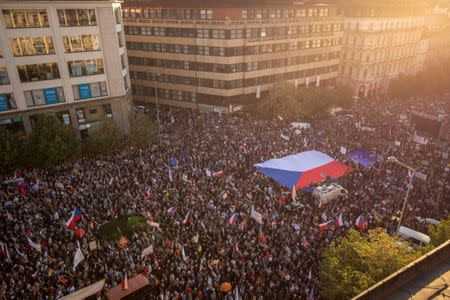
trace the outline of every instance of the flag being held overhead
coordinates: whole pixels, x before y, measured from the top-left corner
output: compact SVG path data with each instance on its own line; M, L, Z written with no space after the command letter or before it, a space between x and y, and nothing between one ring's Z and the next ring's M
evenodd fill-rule
M364 230L365 229L367 225L367 221L365 217L362 215L360 215L356 220L356 224L360 230Z
M233 213L228 222L230 224L232 224L237 221L239 214L237 213Z
M76 223L82 218L82 214L80 210L77 208L75 208L70 218L65 224L69 229L73 229Z
M344 226L343 218L342 213L341 213L336 220L336 225L340 227Z
M176 208L174 207L170 207L167 211L167 213L171 215L175 215L176 213Z
M84 256L80 248L80 246L78 242L78 247L75 253L74 258L74 263L73 269L75 270L78 265L84 260Z
M123 277L121 285L123 290L127 290L128 288L128 281L126 272L125 271L124 277Z
M183 225L189 223L192 213L191 209L186 215L183 221L182 222Z
M319 224L319 229L321 230L325 230L332 227L334 222L335 221L332 220L328 221L324 223Z

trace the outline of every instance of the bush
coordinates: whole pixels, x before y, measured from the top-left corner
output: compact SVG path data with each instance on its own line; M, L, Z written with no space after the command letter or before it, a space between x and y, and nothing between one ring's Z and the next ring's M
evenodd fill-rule
M431 244L437 247L438 246L447 241L450 239L450 214L446 219L442 219L439 224L430 226L428 230L429 235L431 239Z
M152 145L155 140L155 127L153 122L149 118L146 114L142 113L137 113L130 117L130 142L134 145L141 148L147 147Z
M27 147L27 156L31 165L41 167L50 167L61 161L78 153L79 153L79 141L74 130L71 126L63 124L55 115L48 114L39 116L36 122Z
M0 128L0 169L4 170L13 167L18 163L20 156L20 144L18 140L3 124Z
M102 121L99 127L89 132L89 134L85 142L85 146L84 151L95 154L105 154L110 152L118 148L122 144L123 140L123 136L120 128L116 125L112 119L108 118Z
M355 230L350 230L338 243L332 242L323 253L319 268L319 272L322 295L327 299L349 299L363 291L396 271L422 255L421 249L415 250L408 246L406 242L394 237L388 235L385 229L378 228L371 230L370 229L368 239Z

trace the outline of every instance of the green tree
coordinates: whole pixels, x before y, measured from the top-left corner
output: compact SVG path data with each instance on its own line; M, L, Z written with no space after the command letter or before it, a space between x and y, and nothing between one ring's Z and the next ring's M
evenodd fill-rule
M353 102L353 91L351 87L347 85L338 85L334 88L333 93L335 98L332 104L338 107L348 108L352 106Z
M68 125L64 125L54 114L46 114L38 117L37 122L36 122L27 147L27 156L30 162L33 166L46 167L52 166L58 162L76 154L79 153L79 141L73 128Z
M130 140L132 144L142 148L152 145L155 139L155 127L153 122L149 118L146 114L142 113L138 113L131 116L130 119Z
M437 247L438 246L447 241L450 239L450 214L446 219L442 219L439 224L430 226L428 230L428 233L431 239L431 244Z
M20 156L20 144L18 140L5 126L1 125L0 128L0 169L6 169L12 167L17 164Z
M94 129L90 131L88 136L85 142L85 151L95 154L105 154L110 152L116 149L122 144L123 140L123 135L120 129L114 122L111 118L107 118L102 120L99 127Z
M319 272L322 294L326 299L347 299L353 297L412 261L421 255L420 251L413 250L407 243L397 238L389 236L385 230L380 228L369 230L368 238L364 237L358 232L354 230L350 230L338 243L332 242L323 253L319 268Z

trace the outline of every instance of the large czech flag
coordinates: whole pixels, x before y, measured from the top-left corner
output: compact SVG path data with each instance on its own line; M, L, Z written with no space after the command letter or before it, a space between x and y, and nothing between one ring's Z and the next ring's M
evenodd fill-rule
M287 156L282 158L267 160L269 161L254 165L263 172L263 174L272 178L279 183L291 189L294 185L296 189L300 189L318 183L325 181L327 177L336 178L340 177L351 171L351 168L335 160L326 154L313 150Z

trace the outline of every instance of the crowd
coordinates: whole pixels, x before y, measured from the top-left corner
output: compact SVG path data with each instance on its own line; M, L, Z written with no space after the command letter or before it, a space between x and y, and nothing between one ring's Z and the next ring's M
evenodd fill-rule
M368 229L379 226L395 233L407 186L407 169L386 162L387 156L395 156L427 175L426 180L415 180L403 221L405 226L425 232L425 226L417 217L439 219L450 214L448 175L448 136L431 140L426 146L413 142L414 130L407 122L412 110L444 114L450 111L448 98L398 100L382 96L358 101L355 109L323 120L311 120L311 128L296 133L289 129L289 122L281 118L259 120L245 114L200 113L187 110L167 109L161 111L161 131L158 142L148 149L138 149L128 146L106 156L84 156L73 161L67 161L52 169L20 170L23 179L31 185L28 192L17 188L18 182L5 177L0 189L0 241L2 245L0 273L1 295L4 299L56 299L106 277L107 289L120 283L125 273L129 279L140 273L145 274L152 284L155 299L299 299L320 297L318 271L321 254L325 247L355 225L356 217L365 215ZM296 198L304 207L291 206L291 192L257 170L254 165L266 160L312 149L323 152L352 167L353 171L335 181L348 190L348 195L319 207L310 192L298 190ZM136 232L125 248L99 237L100 226L118 217L141 215L160 226ZM371 168L362 168L345 157L340 150L342 146L349 150L364 147L380 154L380 160ZM79 208L83 216L75 225L86 232L83 236L65 225L75 208ZM318 225L341 214L345 226L320 230ZM85 259L74 269L74 256L79 245ZM249 216L252 207L264 216L262 225ZM219 287L222 282L230 282L232 290L223 294ZM142 251L151 245L153 252L143 257ZM228 222L235 212L239 215L234 223ZM98 242L96 249L89 248L92 241ZM279 137L282 132L289 140ZM39 245L30 247L30 241Z

